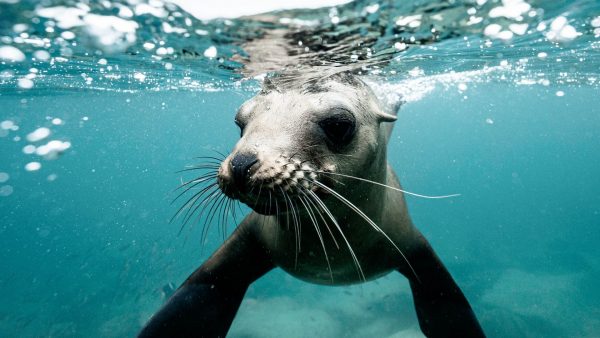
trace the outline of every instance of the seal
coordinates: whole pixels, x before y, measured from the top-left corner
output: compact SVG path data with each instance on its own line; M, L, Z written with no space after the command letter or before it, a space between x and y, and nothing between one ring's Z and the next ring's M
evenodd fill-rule
M358 283L377 278L393 271L399 271L409 280L421 330L428 337L480 337L484 334L466 298L425 238L411 222L397 176L387 162L387 145L396 116L396 107L384 104L362 80L348 73L336 73L309 79L284 77L266 80L260 93L242 105L234 119L241 131L241 137L230 154L220 163L216 177L220 191L228 197L246 203L252 210L217 251L185 281L161 309L153 316L140 333L140 337L222 337L226 335L248 286L273 268L279 267L296 277L309 282L330 285Z

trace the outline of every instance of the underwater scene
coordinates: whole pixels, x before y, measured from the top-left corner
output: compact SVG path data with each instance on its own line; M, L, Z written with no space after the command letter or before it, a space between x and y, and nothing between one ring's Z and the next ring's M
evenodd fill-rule
M596 0L366 0L342 1L327 7L286 9L228 17L203 15L211 3L180 0L0 0L0 294L0 337L134 337L191 273L221 245L250 208L242 203L220 203L203 213L194 212L194 187L181 197L179 186L193 181L198 157L228 155L241 135L233 119L242 103L260 93L262 82L282 71L322 73L347 71L363 79L377 95L401 102L386 156L407 193L405 197L413 223L425 235L468 299L487 337L600 337L600 1ZM308 283L276 268L249 286L227 337L422 337L408 280L398 272L351 286L327 286Z

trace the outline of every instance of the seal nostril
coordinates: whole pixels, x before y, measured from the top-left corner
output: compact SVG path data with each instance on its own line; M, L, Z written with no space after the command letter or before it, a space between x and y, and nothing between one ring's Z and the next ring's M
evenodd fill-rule
M237 153L230 162L233 175L234 182L240 191L244 191L251 167L258 162L257 157L253 154Z

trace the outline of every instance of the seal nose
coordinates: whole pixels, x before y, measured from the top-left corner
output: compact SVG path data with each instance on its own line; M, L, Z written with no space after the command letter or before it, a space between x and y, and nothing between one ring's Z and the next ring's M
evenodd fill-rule
M245 191L246 184L251 168L254 164L258 162L257 156L253 154L241 153L237 153L233 158L230 163L231 163L231 170L232 168L234 182L240 191Z

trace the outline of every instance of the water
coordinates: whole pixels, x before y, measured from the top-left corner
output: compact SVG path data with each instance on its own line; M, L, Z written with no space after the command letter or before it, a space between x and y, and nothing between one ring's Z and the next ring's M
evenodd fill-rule
M600 3L596 1L514 1L405 1L374 3L359 1L333 8L278 12L275 21L258 23L248 19L201 21L171 5L163 3L46 1L0 1L0 270L0 337L74 336L132 337L172 290L222 242L222 234L214 227L203 247L200 226L185 228L179 236L180 223L168 223L179 205L170 205L173 190L186 175L175 172L194 162L194 157L229 151L239 135L232 118L238 106L258 91L260 74L245 75L239 57L245 43L276 26L300 21L314 25L298 35L304 41L297 60L340 67L361 67L382 93L402 95L404 100L389 148L389 159L407 190L431 194L461 193L461 197L437 201L407 198L413 221L430 240L469 299L489 337L600 337L599 261L600 213L598 152L600 148ZM280 271L273 271L250 288L230 331L231 337L396 337L413 336L419 332L406 279L396 274L363 285L331 288L300 282ZM82 13L118 17L123 20L108 28L90 18L67 28L69 15L57 18L40 9L60 6L79 9ZM340 53L317 53L318 37L326 34ZM345 33L362 42L358 47L347 42Z

